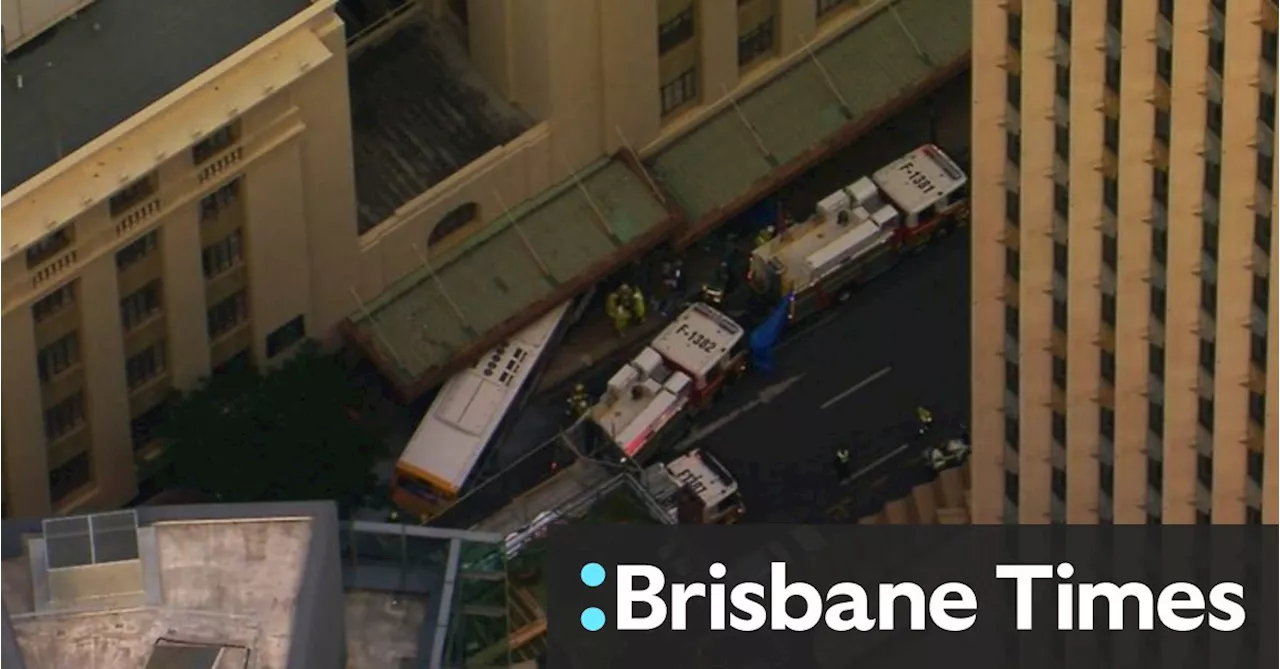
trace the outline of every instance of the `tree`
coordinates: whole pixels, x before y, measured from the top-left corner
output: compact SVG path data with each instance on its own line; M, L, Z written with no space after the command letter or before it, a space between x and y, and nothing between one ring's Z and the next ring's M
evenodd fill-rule
M244 365L204 379L201 388L185 394L175 402L159 429L159 436L167 442L168 484L208 493L225 502L334 499L346 510L359 503L369 490L373 477L371 471L380 451L381 438L375 427L359 418L364 392L348 380L345 369L335 357L325 354L310 340L283 366L265 374Z

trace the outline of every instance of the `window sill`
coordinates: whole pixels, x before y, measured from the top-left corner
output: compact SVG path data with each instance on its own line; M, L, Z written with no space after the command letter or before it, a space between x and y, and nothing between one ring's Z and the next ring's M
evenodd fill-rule
M51 374L46 378L40 379L42 387L50 387L69 378L74 374L82 370L84 365L82 361L73 364L57 372Z
M246 315L246 318L235 325L215 335L209 334L209 344L211 347L230 339L248 327L250 320Z

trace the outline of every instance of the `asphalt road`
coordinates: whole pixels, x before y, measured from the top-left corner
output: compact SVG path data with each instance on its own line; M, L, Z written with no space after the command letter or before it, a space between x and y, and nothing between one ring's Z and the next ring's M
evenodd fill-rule
M749 521L820 521L825 505L839 503L830 462L836 446L856 430L882 437L889 420L913 420L917 400L933 408L941 425L945 413L967 414L968 348L967 246L957 237L894 269L841 307L801 327L813 329L779 351L775 375L744 380L707 415L712 421L749 403L759 389L797 373L807 375L775 401L747 412L700 445L710 447L738 476L749 507ZM775 195L790 212L806 212L823 197L926 142L936 142L958 159L968 150L970 89L966 73L797 179ZM539 449L565 425L565 398L561 393L532 398L507 433L489 451L470 489L479 489L464 511L466 521L498 507L548 475L553 449ZM846 399L822 411L818 405L892 363L895 369ZM618 366L611 361L592 370L582 380L594 391L601 389ZM855 453L854 469L885 450L879 439L866 439L868 445ZM417 421L406 418L394 438L403 443ZM883 395L865 410L860 403ZM425 405L410 412L420 417ZM857 486L847 486L845 498Z
M958 233L899 265L828 314L817 314L780 345L773 373L745 378L699 424L704 427L718 423L722 426L693 445L715 454L737 478L747 507L747 522L827 522L873 510L885 501L896 498L930 476L920 454L929 443L954 434L968 414L969 356L968 238ZM907 448L848 485L840 486L832 464L836 449L849 447L855 472L900 449L906 443ZM916 407L922 405L934 411L935 426L925 442L917 437ZM753 403L763 389L792 380L791 384L768 403Z

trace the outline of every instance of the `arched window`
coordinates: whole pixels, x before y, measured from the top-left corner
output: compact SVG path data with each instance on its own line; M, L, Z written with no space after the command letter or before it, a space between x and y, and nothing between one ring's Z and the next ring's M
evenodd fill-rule
M479 216L479 206L472 201L461 205L452 210L442 218L430 232L427 243L429 248L477 220Z

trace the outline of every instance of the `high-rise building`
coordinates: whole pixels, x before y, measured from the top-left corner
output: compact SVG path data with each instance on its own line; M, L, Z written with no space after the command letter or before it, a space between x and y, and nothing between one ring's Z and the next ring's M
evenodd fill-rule
M1277 523L1277 370L1274 281L1277 13L1275 0L1003 0L974 3L973 90L973 514L975 522L1066 523Z
M482 352L667 236L705 232L967 64L969 5L955 0L342 0L4 0L3 275L3 515L32 517L125 505L154 473L160 448L152 433L171 391L193 388L201 377L230 364L272 365L304 337L338 339L339 324L381 343L394 382L426 389L472 351Z

